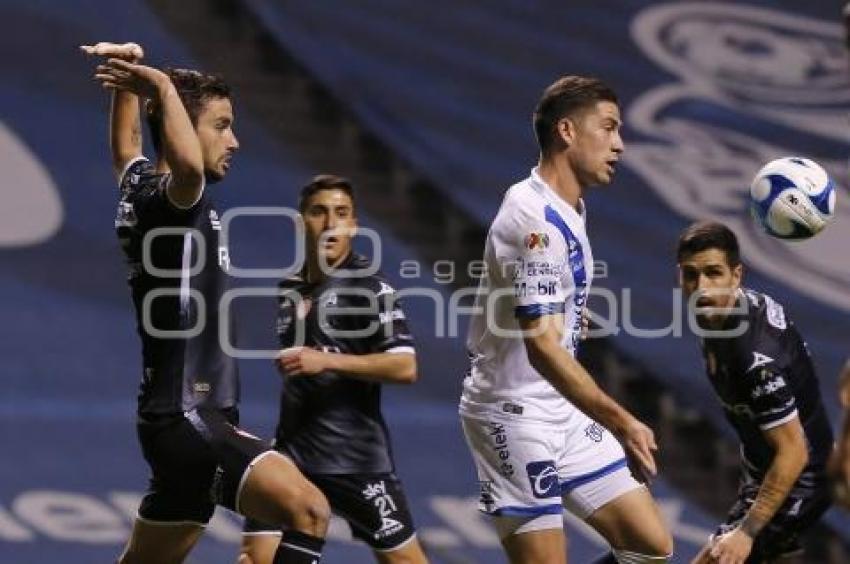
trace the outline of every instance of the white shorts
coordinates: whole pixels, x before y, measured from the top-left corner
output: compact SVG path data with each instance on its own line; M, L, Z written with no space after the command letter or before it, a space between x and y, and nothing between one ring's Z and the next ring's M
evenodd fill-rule
M561 515L565 508L583 520L614 499L641 486L630 474L622 446L609 431L580 412L576 412L568 426L494 418L484 419L460 416L465 435L476 465L480 489L479 509L488 515L511 517L536 517L544 515Z

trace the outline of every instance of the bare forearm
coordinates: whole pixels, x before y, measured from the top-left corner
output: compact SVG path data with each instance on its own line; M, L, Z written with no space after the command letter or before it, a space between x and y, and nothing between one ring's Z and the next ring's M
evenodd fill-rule
M416 379L417 375L415 355L406 353L382 353L363 355L358 355L327 353L327 368L332 371L339 372L358 379L387 383L413 383Z
M157 85L158 96L162 110L162 122L161 126L163 155L169 166L174 176L175 184L180 190L199 191L203 174L203 159L199 140L193 125L173 84L169 80Z
M797 448L786 453L778 452L775 457L765 477L756 499L741 525L742 529L752 537L756 536L773 517L784 502L806 464L807 458L805 451L799 452Z
M110 117L110 145L114 171L119 176L129 162L142 154L142 138L140 118L139 98L136 94L122 90L115 89L112 95Z
M561 345L550 343L538 343L529 348L529 359L534 367L554 388L586 414L617 434L627 425L632 416L609 396L602 391L587 371Z

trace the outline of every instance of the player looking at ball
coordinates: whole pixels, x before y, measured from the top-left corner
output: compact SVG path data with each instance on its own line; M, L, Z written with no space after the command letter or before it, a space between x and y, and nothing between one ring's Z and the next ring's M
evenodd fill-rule
M150 487L143 499L120 564L180 564L201 536L217 504L288 530L275 551L274 563L318 564L329 517L328 502L289 459L270 449L266 443L237 428L239 384L235 359L221 349L218 328L227 321L215 313L228 285L226 251L219 238L221 227L206 186L224 178L238 144L232 128L234 119L229 90L221 78L190 70L162 71L139 63L144 53L137 44L100 43L82 47L83 52L108 59L97 66L95 79L112 92L110 147L120 195L115 226L129 265L128 281L136 311L144 365L138 398L137 429L143 453L151 469ZM143 156L139 98L144 99L157 157L156 165ZM207 313L205 322L197 302L203 301ZM167 269L179 275L162 274Z
M650 492L633 477L627 463L627 455L645 476L656 474L653 452L656 448L653 432L603 392L574 356L582 334L583 314L593 273L593 258L585 227L585 205L582 197L589 186L610 184L623 148L619 108L615 92L595 77L564 76L545 89L533 116L540 152L539 162L527 178L509 188L487 236L484 257L488 269L480 284L467 342L472 366L464 381L460 412L464 431L477 468L480 490L480 510L491 517L512 564L554 564L567 562L562 512L565 508L597 530L613 547L603 562L644 564L666 562L672 551L672 539Z
M768 562L800 552L799 535L814 524L830 505L830 490L825 468L833 445L833 436L822 401L810 354L802 338L781 305L768 296L741 286L743 272L737 239L732 231L721 223L699 222L688 227L680 236L677 253L680 284L698 323L708 378L741 442L741 483L737 499L727 518L694 560L695 564L719 562L731 564Z

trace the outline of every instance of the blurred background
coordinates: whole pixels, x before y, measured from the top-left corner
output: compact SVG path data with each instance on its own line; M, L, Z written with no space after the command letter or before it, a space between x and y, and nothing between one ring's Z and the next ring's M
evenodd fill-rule
M588 194L589 233L598 262L596 284L616 299L591 301L591 308L620 332L586 342L582 358L604 387L653 426L661 442L661 477L651 486L671 525L678 548L674 562L688 562L732 504L737 483L737 445L703 374L698 343L676 312L674 248L678 232L695 218L713 218L730 224L741 240L748 284L780 300L809 343L833 424L840 420L835 377L848 351L850 207L847 180L849 77L838 1L763 0L702 2L503 0L408 1L162 0L0 0L0 172L0 359L0 562L9 564L110 562L121 552L148 472L135 440L134 411L142 358L113 224L117 195L106 146L108 97L91 79L93 64L76 50L81 43L134 41L143 45L150 65L201 68L223 74L234 88L240 151L225 182L213 188L220 211L236 206L295 206L299 187L319 171L350 176L358 187L359 222L382 234L381 268L396 287L420 289L406 304L418 344L421 380L413 387L385 389L384 404L398 463L424 544L435 563L504 563L496 536L476 511L477 481L455 412L466 361L463 343L467 318L452 313L450 302L475 283L466 266L481 256L485 233L506 188L526 175L537 159L530 118L541 90L561 74L597 74L621 94L626 160L612 185ZM766 237L749 218L746 203L750 178L765 161L794 153L820 161L839 185L837 220L815 240L791 245ZM291 226L279 218L236 219L229 253L235 266L285 267L292 258ZM279 381L268 360L241 360L244 427L270 437L276 420ZM850 520L834 509L808 539L809 563L850 562ZM273 348L274 300L255 296L234 301L245 348ZM235 561L240 518L220 509L189 563ZM325 563L371 563L367 548L351 541L345 523L333 522ZM593 533L567 517L571 562L588 562L604 545ZM272 288L275 279L239 278L240 286Z

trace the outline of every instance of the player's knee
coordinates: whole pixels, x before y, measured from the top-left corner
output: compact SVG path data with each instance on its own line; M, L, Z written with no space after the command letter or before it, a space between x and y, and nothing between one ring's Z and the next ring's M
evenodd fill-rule
M312 486L305 489L298 498L294 500L292 528L311 535L321 537L325 535L331 515L330 507L324 495L316 488Z

